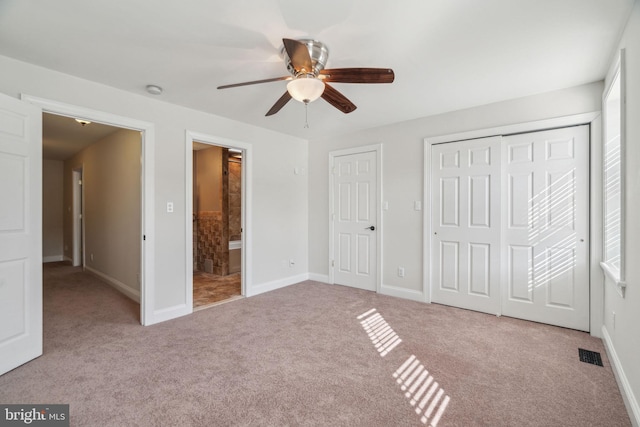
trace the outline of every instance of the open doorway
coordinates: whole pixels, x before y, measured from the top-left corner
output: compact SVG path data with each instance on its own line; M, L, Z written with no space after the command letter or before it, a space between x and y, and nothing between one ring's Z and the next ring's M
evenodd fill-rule
M242 297L242 182L243 150L193 141L192 146L192 203L193 291L193 309L198 310Z
M68 268L59 271L94 275L139 304L141 299L142 207L142 166L140 161L142 152L142 135L140 131L43 112L43 251L45 287L49 269L65 266L74 267L73 271Z

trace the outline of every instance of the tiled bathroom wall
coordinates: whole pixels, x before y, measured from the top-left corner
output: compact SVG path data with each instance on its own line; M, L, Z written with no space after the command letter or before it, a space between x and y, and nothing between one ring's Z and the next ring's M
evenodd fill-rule
M241 239L241 165L240 161L230 159L229 164L228 182L229 194L229 230L230 240L232 241Z
M228 234L223 224L223 216L222 212L216 211L200 211L198 215L196 223L198 228L197 249L197 264L198 270L206 271L205 264L205 260L209 259L213 261L213 268L211 272L218 275L227 275L229 271L228 238Z

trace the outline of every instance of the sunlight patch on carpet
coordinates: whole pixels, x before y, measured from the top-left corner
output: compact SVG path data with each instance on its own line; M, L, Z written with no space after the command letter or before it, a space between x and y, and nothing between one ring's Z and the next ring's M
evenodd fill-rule
M385 356L399 344L402 342L402 341L385 320L374 308L358 316L357 318L360 322L363 328L368 335L381 357Z
M422 415L420 421L424 424L428 424L429 426L436 427L448 405L450 398L439 385L420 361L412 354L392 375L400 386L401 390L405 392L405 396L409 401L410 405L414 407L417 414Z

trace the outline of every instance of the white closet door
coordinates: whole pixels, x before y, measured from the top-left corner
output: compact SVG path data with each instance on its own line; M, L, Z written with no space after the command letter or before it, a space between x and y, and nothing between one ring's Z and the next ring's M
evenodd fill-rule
M445 304L494 314L498 314L500 309L500 180L500 136L473 140L442 144L432 146L432 255L432 302Z
M589 136L588 125L504 137L503 161L505 174L502 185L503 204L502 253L503 274L502 311L504 315L587 331L589 327L588 225L589 219L589 182L588 178Z

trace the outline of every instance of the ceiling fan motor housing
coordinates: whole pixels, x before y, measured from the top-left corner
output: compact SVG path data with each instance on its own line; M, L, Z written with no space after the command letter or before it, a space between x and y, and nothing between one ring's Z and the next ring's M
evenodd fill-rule
M321 70L323 70L327 62L329 51L326 45L319 41L311 39L299 39L298 41L306 45L312 62L313 70L306 70L310 73L317 77ZM287 66L288 71L293 75L296 76L296 72L295 68L292 64L290 59L284 46L281 49L281 53Z

